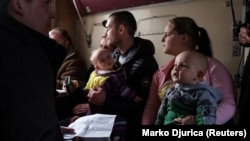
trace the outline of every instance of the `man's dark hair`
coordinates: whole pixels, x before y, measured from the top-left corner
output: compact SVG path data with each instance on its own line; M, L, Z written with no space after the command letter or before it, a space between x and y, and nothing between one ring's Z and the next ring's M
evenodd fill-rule
M121 11L113 13L108 17L114 17L114 22L117 27L121 25L123 25L127 28L129 35L134 36L135 33L137 29L137 23L134 16L133 15L133 14L128 11Z
M105 21L102 21L102 26L105 27L106 27L107 20L103 20Z

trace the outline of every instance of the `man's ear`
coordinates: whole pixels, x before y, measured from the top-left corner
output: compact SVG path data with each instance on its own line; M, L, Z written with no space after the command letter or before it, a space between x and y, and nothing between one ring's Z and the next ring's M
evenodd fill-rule
M119 27L119 33L123 34L126 29L126 27L125 26L121 24Z
M184 33L183 36L183 40L188 41L189 35L186 33Z
M20 0L11 0L13 1L9 1L11 2L10 6L13 8L14 12L15 12L19 15L23 15L23 11L22 2L21 4Z

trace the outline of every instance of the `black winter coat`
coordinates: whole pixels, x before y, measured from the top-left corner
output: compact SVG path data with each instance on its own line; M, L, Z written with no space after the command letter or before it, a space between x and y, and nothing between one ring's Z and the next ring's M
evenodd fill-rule
M239 102L239 108L238 106L239 114L239 125L243 126L250 127L250 109L249 111L250 103L250 55L249 53L245 64L242 78L241 89L240 97ZM250 51L249 52L250 54Z
M136 94L142 98L143 102L139 103L131 102L118 97L112 97L111 95L107 95L103 105L103 110L111 114L116 114L122 116L126 118L128 123L128 132L129 136L137 136L135 134L139 128L141 121L142 114L149 94L150 86L154 72L158 69L158 65L156 61L154 56L155 50L153 43L149 40L143 39L135 36L133 46L122 55L126 58L123 65L125 69L127 79L127 83L129 87L136 91ZM119 58L121 55L117 47L114 51L113 56L117 63L119 62Z
M0 102L1 108L1 140L6 141L14 141L18 140L23 141L55 141L62 140L61 132L58 123L54 105L55 83L56 74L66 54L66 50L62 47L57 45L56 42L20 23L14 19L2 13L1 12L0 27L0 54L1 52L0 61L0 92L1 98Z

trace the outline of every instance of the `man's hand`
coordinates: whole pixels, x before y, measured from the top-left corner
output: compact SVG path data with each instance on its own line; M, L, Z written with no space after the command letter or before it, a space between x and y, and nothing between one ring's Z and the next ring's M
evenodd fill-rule
M85 104L80 104L76 105L73 109L73 113L77 115L85 114L89 109L89 104L87 103L83 103Z
M61 131L63 134L66 133L75 133L74 129L72 128L67 127L63 126L60 126L61 130Z
M101 104L102 106L106 97L106 93L101 87L97 87L92 89L91 89L88 94L88 101L93 104L101 106Z
M249 44L250 44L250 35L249 37L250 30L245 27L241 27L240 30L239 34L238 35L239 42L244 45Z

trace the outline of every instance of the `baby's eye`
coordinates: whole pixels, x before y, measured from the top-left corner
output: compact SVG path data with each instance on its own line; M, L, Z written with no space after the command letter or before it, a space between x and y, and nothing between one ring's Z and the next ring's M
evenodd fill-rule
M106 58L108 59L111 58L110 54L109 56L108 54Z
M105 59L100 59L100 61L101 63L105 61Z
M188 67L187 64L174 64L174 69L175 69L179 68L177 69L186 68Z
M187 67L187 65L185 64L180 64L180 67Z

